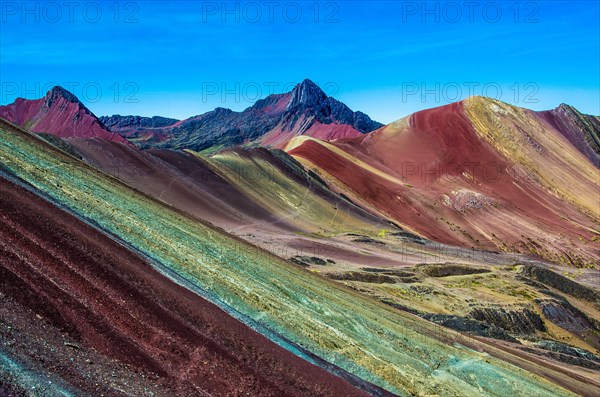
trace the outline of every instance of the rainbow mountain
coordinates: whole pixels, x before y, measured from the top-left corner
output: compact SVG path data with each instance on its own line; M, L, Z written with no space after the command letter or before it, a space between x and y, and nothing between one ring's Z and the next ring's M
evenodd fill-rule
M19 393L25 384L49 395L233 395L247 393L254 395L596 395L600 386L600 293L598 289L600 198L598 192L599 117L583 115L565 104L549 112L533 112L480 96L414 114L384 126L326 96L314 83L305 80L290 93L272 96L239 113L221 109L183 121L157 117L97 117L70 94L57 87L38 101L19 100L0 109L0 160L2 220L2 305L3 339L11 342L0 348L0 392Z

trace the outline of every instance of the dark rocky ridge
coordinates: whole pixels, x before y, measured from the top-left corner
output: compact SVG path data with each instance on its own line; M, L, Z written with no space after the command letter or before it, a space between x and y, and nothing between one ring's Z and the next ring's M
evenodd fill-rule
M395 278L381 273L373 272L361 272L351 271L353 272L336 273L332 273L325 275L331 279L341 281L345 280L352 281L357 281L369 283L384 284L382 283L390 284L394 284L397 282Z
M130 115L128 116L122 116L117 114L112 116L103 116L99 118L108 128L114 131L118 131L122 129L131 128L159 128L171 126L180 120L158 116L149 117L137 116Z
M504 329L493 324L491 324L463 316L441 314L423 313L425 314L418 314L423 318L440 325L457 331L470 333L470 334L518 343L518 340L512 336Z
M589 316L580 310L578 309L565 299L538 299L536 301L545 317L550 321L568 331L581 334L590 330L600 332L600 322Z
M524 265L521 270L521 272L524 276L529 277L541 283L556 289L567 294L580 299L594 303L598 307L600 307L600 292L588 287L587 287L548 269L533 265Z
M291 95L291 99L286 109L288 114L283 118L292 129L300 115L307 115L314 116L316 120L325 124L336 123L350 125L358 131L364 133L372 131L384 125L372 120L365 114L361 112L353 112L349 107L333 98L326 95L315 83L310 80L306 79L292 90ZM278 95L270 100L276 99L282 95Z
M82 108L84 108L87 110L81 101L73 94L67 90L62 87L58 86L54 86L47 94L44 101L44 105L49 108L50 108L55 101L62 98L69 102L77 104ZM88 110L89 114L91 112Z
M565 104L562 104L555 109L539 113L543 119L552 125L563 135L583 154L597 167L600 168L600 117L583 114L573 107Z
M422 272L431 277L442 277L455 276L477 274L485 273L489 273L491 271L489 269L479 268L461 264L451 263L446 263L442 264L421 264L416 267L418 271Z
M347 125L362 133L368 133L384 125L372 120L363 112L354 112L344 104L327 95L313 82L306 79L288 93L270 95L241 112L237 112L224 108L217 108L212 111L186 119L178 124L176 120L156 117L144 118L137 116L114 116L101 118L111 130L124 136L136 138L136 129L140 135L151 134L150 139L144 139L137 143L142 148L190 149L198 151L212 147L225 148L256 141L270 132L278 128L284 131L292 131L297 135L303 134L316 123L328 125Z
M310 265L314 265L323 266L327 265L329 263L335 263L332 259L325 260L319 257L311 256L305 256L299 255L301 256L296 256L289 259L289 261L297 265L304 267L310 267Z
M535 344L537 349L530 348L524 346L523 349L537 354L541 354L559 361L595 370L600 370L600 357L586 350L563 343L549 340L541 340ZM543 348L543 352L539 351Z
M489 306L483 307L475 307L469 312L469 317L487 324L492 324L509 332L515 334L533 334L537 331L546 331L546 327L541 317L536 313L530 309L526 308L512 308Z

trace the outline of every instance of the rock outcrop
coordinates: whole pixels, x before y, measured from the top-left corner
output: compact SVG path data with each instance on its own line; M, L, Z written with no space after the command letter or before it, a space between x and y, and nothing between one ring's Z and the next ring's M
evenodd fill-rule
M600 308L600 292L576 282L549 269L533 265L524 265L521 269L522 275L529 277L541 283L579 299L591 302Z
M517 307L513 308L502 306L475 306L469 313L469 317L487 324L492 324L513 334L524 334L526 335L533 334L537 331L546 331L546 327L542 318L535 312L529 308Z

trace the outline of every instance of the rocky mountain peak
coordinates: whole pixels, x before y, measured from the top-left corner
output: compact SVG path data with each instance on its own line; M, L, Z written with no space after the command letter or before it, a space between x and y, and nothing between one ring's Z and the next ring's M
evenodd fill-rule
M288 109L294 106L298 105L302 105L307 107L311 107L318 104L327 99L327 96L323 90L319 86L309 79L305 79L304 81L295 86L293 90L291 91L292 97L288 105Z
M46 94L44 104L49 108L55 101L60 99L64 99L69 102L77 104L81 104L78 98L73 94L67 90L60 86L55 86Z

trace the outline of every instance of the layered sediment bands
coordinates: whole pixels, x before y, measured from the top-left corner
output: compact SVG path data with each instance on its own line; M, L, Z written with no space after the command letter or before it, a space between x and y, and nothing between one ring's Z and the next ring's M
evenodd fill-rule
M375 216L331 191L317 176L308 172L290 156L283 152L260 148L250 150L238 149L219 153L206 160L221 174L227 177L228 182L243 191L255 202L260 203L278 218L294 226L296 230L315 231L325 234L340 234L346 232L367 230L372 232L378 229L390 227L389 223Z
M294 138L285 150L353 201L364 203L395 220L399 225L438 242L482 249L530 253L563 265L596 268L600 259L596 244L600 227L600 207L598 169L555 128L530 111L487 98L474 97L461 102L419 112L360 137L327 142L307 137Z
M489 306L487 307L476 307L471 310L469 316L477 320L487 324L491 324L503 329L514 334L535 334L536 331L547 331L542 318L536 313L528 308L510 308Z
M284 152L264 149L238 149L225 151L212 157L202 156L196 153L167 150L153 150L145 151L103 140L74 139L68 142L86 162L101 170L118 178L139 190L186 212L229 230L259 232L277 231L292 235L296 232L312 232L335 233L365 230L375 232L379 229L390 227L388 223L345 200L331 191Z
M568 376L550 368L534 367L508 353L497 359L460 346L472 343L460 335L450 331L441 332L429 322L375 302L357 293L270 255L201 222L137 192L55 149L41 140L3 121L0 130L0 160L5 172L25 180L52 200L66 207L151 258L155 266L181 282L193 287L229 312L259 324L262 332L275 340L277 335L361 378L400 395L425 394L484 396L493 395L521 395L554 396L572 394L558 384L573 385ZM136 322L123 317L124 326L134 327ZM526 366L528 370L521 369L503 360ZM552 378L551 382L538 375ZM101 288L101 284L89 288Z
M7 351L17 361L28 361L31 371L57 377L78 395L147 395L189 395L324 396L367 396L345 381L279 347L210 303L161 275L138 256L74 217L5 179L0 177L0 295L0 337L9 345L0 344L0 352ZM31 385L19 384L13 387L26 388ZM0 360L2 371L8 371Z
M533 112L491 99L479 97L475 97L465 102L465 113L477 134L506 159L514 172L520 171L526 174L512 178L521 189L534 193L537 188L547 189L560 199L559 203L552 202L550 197L545 198L539 193L541 199L536 203L529 204L523 201L521 206L536 204L545 212L555 211L560 204L567 208L581 212L589 216L597 225L600 220L598 171L580 151L575 147L558 131L541 122ZM580 215L571 219L585 226L585 219Z
M120 179L139 190L200 218L224 227L251 224L259 220L267 222L277 223L277 219L258 204L249 199L246 194L230 183L207 163L185 152L167 151L153 151L147 152L98 139L99 140L72 140L70 143L87 162L97 168ZM284 223L279 226L285 229Z

